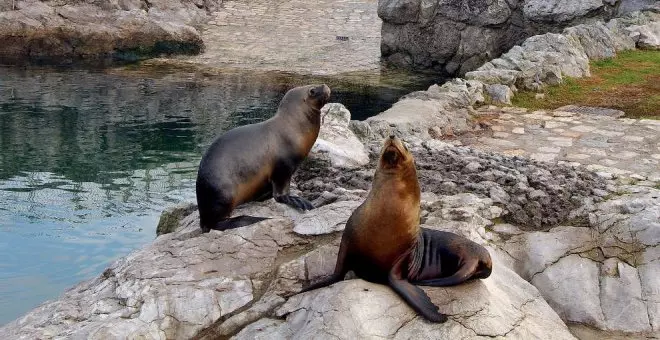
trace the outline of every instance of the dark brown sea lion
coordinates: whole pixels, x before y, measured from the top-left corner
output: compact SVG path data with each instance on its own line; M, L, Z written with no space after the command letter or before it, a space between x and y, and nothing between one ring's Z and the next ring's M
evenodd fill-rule
M243 203L256 200L262 201L272 197L278 202L303 210L313 209L313 205L303 198L289 195L290 179L302 160L307 156L318 136L321 122L320 110L327 102L330 96L330 88L324 84L297 87L288 91L282 100L275 116L263 122L239 127L231 130L216 139L207 150L200 163L196 185L196 193L200 216L200 225L203 231L207 233L210 229L223 230L245 226L268 218L265 217L240 216L229 218L234 208Z
M415 285L440 286L457 285L470 279L487 278L492 272L492 262L489 252L478 244L458 235L419 227L420 205L420 189L412 155L398 138L391 136L384 144L370 193L364 203L353 212L348 221L342 238L334 273L329 277L304 289L306 291L326 286L341 280L349 270L353 270L357 276L372 282L388 284L416 311L432 322L446 322L447 316L439 312L424 291Z

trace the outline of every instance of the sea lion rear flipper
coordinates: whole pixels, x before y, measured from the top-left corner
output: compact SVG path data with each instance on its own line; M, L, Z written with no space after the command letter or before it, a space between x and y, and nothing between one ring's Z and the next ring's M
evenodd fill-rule
M403 254L395 263L388 276L389 286L407 302L410 307L430 321L437 323L443 323L447 321L447 316L438 312L438 307L434 304L423 290L407 281L403 274L405 259L409 256L409 252Z
M249 225L265 220L270 219L265 217L257 217L241 215L241 216L234 217L219 221L218 223L210 227L210 229L217 230L227 230L241 227ZM210 230L205 230L206 233Z
M472 277L476 270L478 265L478 259L474 259L469 262L462 265L461 268L452 275L447 277L432 279L418 281L414 281L415 284L425 286L433 286L437 287L446 286L451 286L460 284L466 281Z

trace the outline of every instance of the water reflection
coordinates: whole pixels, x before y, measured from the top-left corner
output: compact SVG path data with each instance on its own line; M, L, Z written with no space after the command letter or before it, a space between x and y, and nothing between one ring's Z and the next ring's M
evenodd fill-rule
M266 119L272 115L285 91L298 84L323 81L333 87L333 100L345 103L357 118L364 118L384 110L402 94L427 85L412 82L406 87L377 84L348 87L330 79L293 79L288 77L234 72L210 77L185 73L145 74L138 71L57 70L0 68L0 259L0 324L12 320L45 300L54 298L73 284L99 274L110 262L153 239L158 216L164 207L183 201L194 201L194 183L198 162L204 148L216 135L229 128Z

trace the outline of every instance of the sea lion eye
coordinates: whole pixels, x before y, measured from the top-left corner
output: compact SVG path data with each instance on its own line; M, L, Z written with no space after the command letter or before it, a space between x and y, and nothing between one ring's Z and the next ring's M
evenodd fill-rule
M314 88L311 88L309 91L310 96L315 96L316 94L316 92Z

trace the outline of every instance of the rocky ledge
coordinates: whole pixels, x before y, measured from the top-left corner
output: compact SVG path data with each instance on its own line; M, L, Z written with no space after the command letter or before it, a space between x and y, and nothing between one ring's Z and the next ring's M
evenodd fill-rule
M207 20L207 14L220 4L220 0L158 0L148 1L132 0L110 1L88 1L83 3L66 0L57 1L43 0L0 0L0 58L3 64L11 63L40 62L59 64L66 64L78 61L94 63L104 63L110 61L131 61L162 54L181 53L199 53L203 48L203 42L196 27Z

